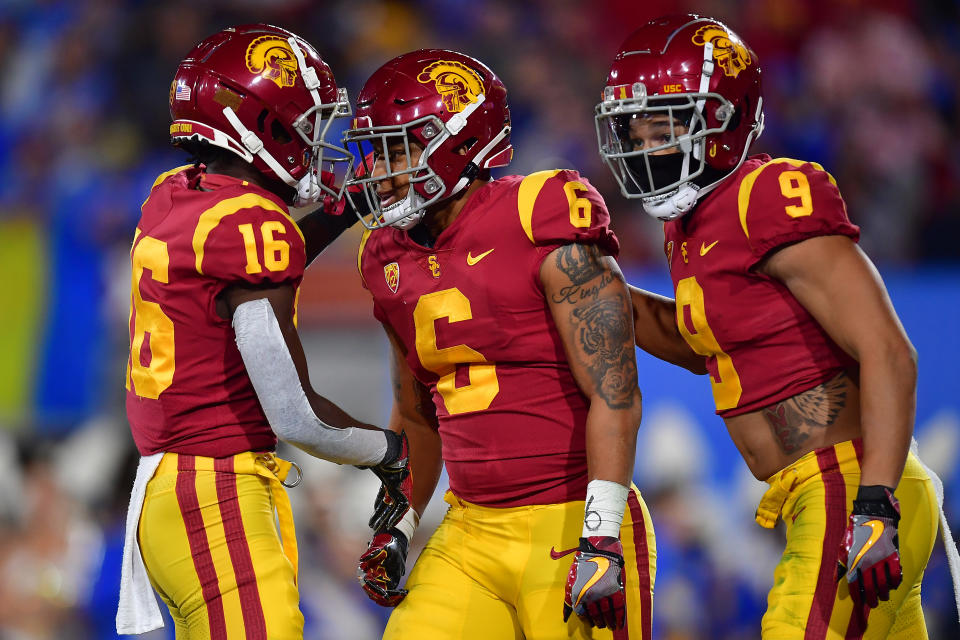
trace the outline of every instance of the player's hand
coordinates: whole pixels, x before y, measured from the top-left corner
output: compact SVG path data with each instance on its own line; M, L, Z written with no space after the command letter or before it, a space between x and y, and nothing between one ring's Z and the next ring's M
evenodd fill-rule
M580 538L580 544L567 577L563 614L565 623L573 612L590 625L600 628L621 629L625 624L625 597L622 570L624 565L622 545L617 537L592 536L587 538Z
M839 555L838 577L846 576L851 597L858 606L864 603L871 607L877 607L880 600L888 600L890 592L900 585L902 578L897 526L900 519L899 503L889 488L877 485L860 488L843 538Z
M360 558L359 575L363 589L370 599L382 606L395 607L405 596L408 590L399 588L399 582L405 572L405 566L408 549L408 540L398 529L390 529L384 532L375 534L366 551Z
M395 444L396 455L390 459L370 468L381 481L382 485L376 499L374 512L368 523L375 533L383 532L395 526L411 507L412 493L412 474L409 468L409 445L405 432L394 435L399 442Z

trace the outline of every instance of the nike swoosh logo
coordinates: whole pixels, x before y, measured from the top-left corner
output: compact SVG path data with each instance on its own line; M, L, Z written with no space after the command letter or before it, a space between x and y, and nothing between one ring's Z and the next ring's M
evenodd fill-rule
M804 505L792 515L792 521L794 524L796 520L799 515L805 510L806 506L807 505Z
M588 558L588 562L594 562L597 566L597 571L588 579L579 592L577 600L574 604L574 608L578 606L582 598L589 590L593 586L599 581L610 567L610 559L601 556L599 557Z
M469 266L475 265L485 257L494 251L494 249L491 249L475 257L473 257L469 251L466 259Z
M561 551L557 552L553 546L552 546L550 551L550 555L553 560L557 560L569 554L578 550L578 547L575 547Z
M706 255L719 241L717 240L709 245L705 245L705 243L701 242L700 255L701 257Z
M881 521L875 520L869 520L861 526L869 526L872 530L870 537L857 554L850 566L852 568L857 566L859 562L866 552L868 552L881 536L884 530L884 525Z

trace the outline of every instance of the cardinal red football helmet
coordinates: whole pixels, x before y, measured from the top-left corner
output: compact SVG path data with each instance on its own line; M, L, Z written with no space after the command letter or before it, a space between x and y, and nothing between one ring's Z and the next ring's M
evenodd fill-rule
M661 219L673 219L690 210L697 200L743 163L753 141L761 134L763 126L761 74L756 53L722 22L709 18L689 14L660 17L641 27L625 40L614 60L595 116L600 152L626 197L643 199L646 211ZM630 137L631 119L656 118L669 124L669 139L663 144L636 150Z
M415 51L394 58L378 69L365 84L359 96L353 125L344 135L344 141L357 158L365 158L370 149L381 152L393 144L402 143L409 159L405 167L397 168L386 162L385 173L364 166L346 183L357 188L346 192L351 198L364 197L367 202L353 208L359 211L374 211L372 220L362 220L369 229L392 225L407 229L418 222L426 208L460 192L483 170L507 165L512 157L510 117L505 86L488 67L474 58L453 51L432 49ZM384 203L377 193L377 186L382 180L404 174L410 175L410 188L404 200ZM416 165L410 162L410 145L414 141L425 148Z
M323 162L353 161L346 150L326 141L325 137L335 117L351 115L346 89L338 89L331 71L312 46L291 32L264 23L228 28L202 41L180 63L170 88L169 103L173 123L170 128L171 141L176 144L191 140L201 140L230 151L251 163L266 176L300 189L301 201L319 197L318 188L338 198L339 194L314 178Z

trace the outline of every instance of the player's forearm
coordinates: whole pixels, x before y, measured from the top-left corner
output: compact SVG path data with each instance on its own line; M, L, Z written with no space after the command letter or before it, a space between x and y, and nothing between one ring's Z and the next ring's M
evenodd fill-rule
M901 476L912 437L916 402L917 363L915 353L907 341L895 341L884 348L874 349L864 354L860 362L861 408L861 426L864 452L861 468L861 486L882 485L895 488Z
M389 426L394 432L404 431L408 439L410 451L410 467L413 480L413 507L418 514L423 514L436 489L443 466L440 437L436 429L420 420L414 420L402 417L395 409Z
M641 418L641 396L640 389L636 389L628 408L612 410L603 399L593 398L588 415L586 429L586 442L589 480L605 480L629 486L632 478L635 455L637 433Z
M234 311L233 322L237 346L258 399L270 426L279 438L317 457L339 463L368 466L380 464L388 452L388 435L381 430L358 429L353 427L362 425L325 400L326 408L319 412L337 424L331 424L321 419L311 404L270 302L265 297L241 303Z
M588 466L588 482L586 494L582 537L603 536L618 537L630 489L635 453L636 435L640 420L640 394L638 389L634 403L629 409L611 410L602 399L593 397L587 423L586 443Z
M355 428L371 430L381 430L380 428L358 420L351 416L333 402L311 390L307 390L306 393L311 407L316 416L325 423L333 427L342 429L351 428Z
M328 246L334 242L344 231L359 220L349 209L338 215L329 214L321 207L300 219L297 223L303 233L305 244L307 266Z
M707 373L704 357L694 352L678 331L676 323L676 304L674 300L627 284L629 290L633 312L635 342L636 346L655 357L700 375Z

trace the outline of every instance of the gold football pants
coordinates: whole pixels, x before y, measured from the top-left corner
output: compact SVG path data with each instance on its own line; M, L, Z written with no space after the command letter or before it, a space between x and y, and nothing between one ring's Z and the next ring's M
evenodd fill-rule
M901 519L898 529L903 582L878 608L855 610L845 578L837 582L838 552L859 485L862 450L860 439L810 452L766 481L770 484L757 510L757 520L762 526L773 527L779 515L786 525L786 548L774 574L774 586L768 594L768 609L762 620L762 638L770 640L813 640L874 639L925 640L927 636L921 605L921 580L937 534L939 512L931 480L914 455L910 454L895 494L901 505Z
M169 608L175 622L177 640L291 640L303 638L303 622L297 589L297 551L289 501L281 483L291 465L271 454L246 452L225 459L166 453L148 484L139 528L139 543L151 583Z
M562 616L565 585L573 554L554 561L550 552L578 547L583 522L585 501L506 508L483 507L460 500L448 492L445 497L450 506L448 512L417 561L406 584L409 594L392 613L384 636L385 640L502 640L517 639L536 640L604 638L649 640L656 552L652 521L636 487L630 493L620 535L624 550L627 628L617 632L591 628L573 614L565 624Z

